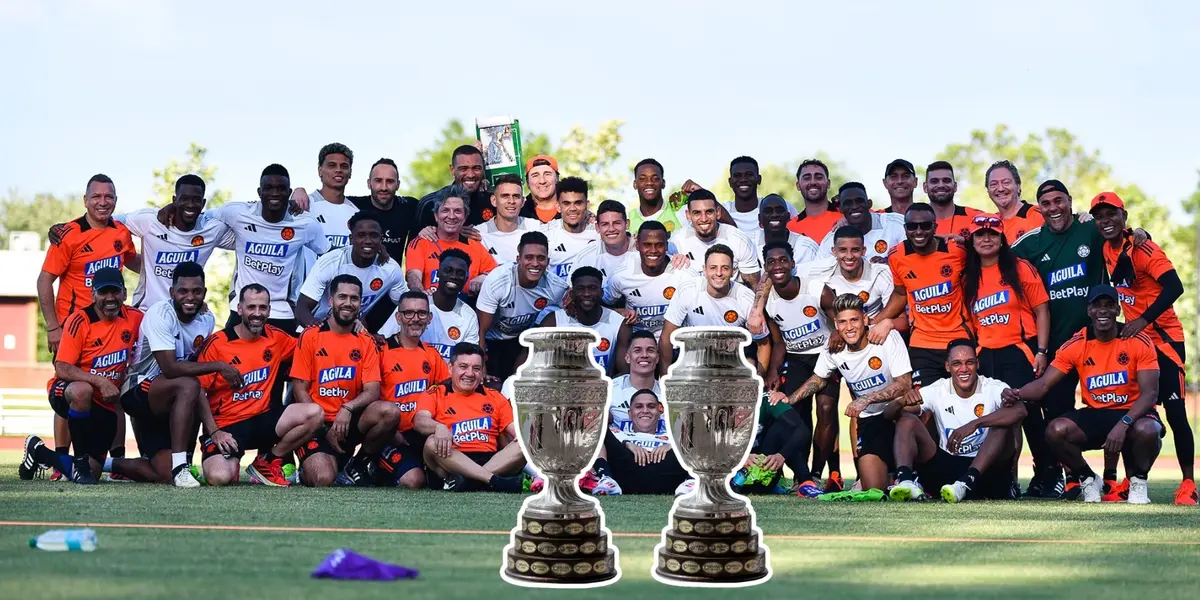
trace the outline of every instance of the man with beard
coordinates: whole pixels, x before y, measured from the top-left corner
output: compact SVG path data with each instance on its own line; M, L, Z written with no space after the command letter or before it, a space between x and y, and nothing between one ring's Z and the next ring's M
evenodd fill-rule
M704 253L704 278L687 278L672 296L664 317L664 322L660 338L660 356L669 357L673 355L671 335L677 328L713 326L746 328L746 320L753 306L754 295L750 288L733 284L734 264L733 251L722 244L715 244ZM754 339L759 342L760 350L768 343L767 334L755 334ZM660 373L665 374L670 361L664 359L660 364Z
M833 202L828 199L828 192L830 184L828 167L818 159L807 159L797 169L796 189L801 193L805 208L787 225L791 231L804 235L818 243L826 235L842 217Z
M762 182L757 161L749 156L739 156L730 162L728 183L735 198L723 206L739 230L745 234L753 240L761 234L760 201L758 195L758 187ZM784 220L784 228L787 221L798 214L795 208L785 201L784 203L787 216Z
M521 347L518 338L520 333L534 325L538 316L549 307L562 306L563 297L569 286L566 280L547 272L549 264L548 251L549 243L544 233L533 231L523 235L518 247L518 258L515 264L497 270L488 279L480 292L476 308L480 331L484 332L480 345L486 353L488 374L503 380L515 372L515 359Z
M474 239L478 239L478 234L473 229L488 219L483 215L489 206L490 191L485 176L484 160L481 150L473 145L463 145L456 148L452 153L450 169L453 179L452 183L421 198L417 207L417 221L431 233L431 228L437 225L435 217L439 200L447 197L453 192L455 197L464 197L468 211L463 225L465 234Z
M630 325L626 324L624 316L601 305L604 287L602 274L595 267L583 266L572 272L570 294L572 298L573 315L561 308L552 312L540 323L539 327L574 327L594 330L601 338L593 352L596 362L611 376L628 371L628 364L624 362L625 354L632 332ZM523 346L516 364L523 364L527 349Z
M499 176L494 183L490 204L495 208L495 215L479 227L482 244L498 265L516 261L517 251L517 243L525 231L540 229L540 222L533 218L519 215L522 204L522 183L518 176L510 174Z
M1120 197L1114 192L1103 192L1091 200L1091 211L1101 235L1106 241L1102 251L1110 277L1119 293L1126 323L1121 330L1121 337L1126 339L1143 332L1154 342L1159 370L1159 402L1165 407L1167 422L1172 431L1183 480L1175 495L1175 504L1195 505L1199 502L1193 477L1194 463L1194 437L1187 417L1184 399L1185 361L1184 329L1172 306L1185 290L1173 263L1156 243L1148 242L1135 249L1127 226L1128 214ZM1106 484L1110 481L1117 487L1127 489L1128 479L1119 484L1106 472Z
M785 395L794 392L812 375L818 356L828 343L830 331L829 322L821 308L821 294L824 286L819 282L804 281L794 275L795 269L791 246L783 242L769 242L763 249L764 270L772 286L764 308L770 333L772 357L766 380L766 389L780 389ZM807 469L807 446L795 457L799 462L791 466L795 474L798 494L813 498L823 492L817 482L829 461L831 481L840 479L840 461L834 460L834 444L838 434L837 402L839 381L835 379L815 394L817 415L815 429L813 422L813 397L800 398L795 410L813 445L812 470ZM786 405L777 409L777 405L763 408L771 413L772 421L783 422L791 418L783 413L793 408ZM777 446L771 443L764 445L769 449Z
M970 499L1013 499L1015 481L1012 470L1013 459L1019 448L1019 426L1026 412L1025 405L1003 406L1001 395L1009 387L1001 381L978 375L978 361L973 340L963 339L949 344L947 369L953 376L920 390L914 390L888 404L883 417L896 423L894 448L897 483L888 493L894 502L924 498L926 489L937 489L946 502L955 503ZM919 417L928 413L935 423L938 434L936 441Z
M467 288L468 295L477 294L487 276L496 266L496 262L480 242L464 235L463 231L470 209L467 190L460 188L452 188L431 202L436 214L437 223L435 239L431 240L419 236L410 243L406 256L406 279L409 289L434 293L440 277L436 268L442 252L451 249L458 249L467 253L471 258L471 270Z
M327 288L336 276L344 274L354 275L359 281L368 282L362 298L361 321L368 331L376 332L391 315L402 294L408 291L400 266L392 259L382 254L382 228L377 215L372 212L358 212L350 218L351 246L331 251L319 259L303 285L296 308L297 319L301 326L309 327L326 318L330 311Z
M415 214L417 198L396 195L399 184L398 167L392 159L380 158L371 168L368 181L369 196L347 196L347 198L361 211L374 211L379 217L380 224L383 228L382 244L387 254L398 262L403 259L407 245L420 229L416 221Z
M425 441L414 429L413 424L419 400L431 388L446 380L450 376L447 364L436 348L421 341L432 316L429 300L422 292L407 292L402 296L396 315L399 325L399 333L388 338L381 350L382 399L396 404L400 412L398 430L374 466L375 485L392 486L400 485L410 489L421 489L426 483L422 454Z
M793 249L794 264L804 264L815 258L819 247L817 242L806 236L788 230L788 224L795 212L793 207L779 194L769 194L762 199L758 209L758 229L752 238L757 242L755 247L762 248L769 243L780 242L789 244Z
M682 229L681 225L684 221L683 211L674 211L668 204L662 194L666 186L664 169L658 161L652 158L646 158L635 165L633 187L638 196L638 203L630 211L630 227L640 228L641 224L648 221L654 221L662 223L669 236L676 231Z
M913 193L917 186L918 181L913 164L905 159L896 159L887 165L882 183L889 193L890 205L875 212L904 215L913 202Z
M700 189L693 192L688 198L687 217L692 227L680 235L676 235L673 242L678 254L687 258L691 272L695 275L704 275L703 265L698 262L713 247L721 245L733 252L735 276L739 276L752 290L758 285L760 268L756 251L751 239L735 227L721 224L718 219L720 207L715 196L708 190Z
M61 451L56 456L36 450L35 462L56 468L79 484L95 484L97 473L110 472L132 478L150 479L144 474L154 471L144 459L105 458L117 434L121 385L125 379L131 351L143 317L142 313L123 305L126 295L124 282L119 268L103 267L90 274L88 284L93 299L92 303L73 312L64 319L63 336L55 354L54 375L47 384L49 402L56 415L66 420L75 450L74 460ZM29 438L26 443L27 452L40 445Z
M1021 178L1018 170L1010 161L1002 160L992 164L986 172L985 181L989 197L995 205L1002 221L1007 241L1011 245L1028 232L1038 228L1045 224L1039 208L1021 199Z
M354 331L360 309L362 284L354 275L341 274L333 278L329 286L330 315L318 326L310 327L301 335L290 374L297 403L317 403L324 411L324 425L311 440L297 451L301 463L300 480L305 486L324 487L334 484L335 476L339 485L369 485L368 468L397 430L401 411L396 404L380 399L381 378L378 347L370 334ZM354 447L360 444L360 451L351 458Z
M599 244L599 234L595 229L588 227L588 183L579 177L568 177L559 181L557 189L559 210L562 217L545 225L542 230L546 235L550 245L551 270L559 277L569 277L576 257L589 246Z
M882 343L897 324L893 320L906 313L911 320L911 335L908 343L915 386L921 387L949 376L945 369L948 343L957 339L974 337L964 308L962 280L965 263L965 251L959 243L936 236L936 210L924 202L911 205L905 216L906 241L897 245L890 251L888 262L892 274L894 287L892 295L872 326L869 336L872 343Z
M1159 453L1165 430L1154 406L1158 398L1158 363L1153 343L1143 332L1123 339L1117 320L1121 312L1119 292L1105 283L1090 287L1087 310L1090 325L1078 331L1057 352L1053 362L1042 377L1018 389L1006 389L1003 396L1006 405L1044 399L1071 371L1078 372L1084 408L1073 409L1074 394L1069 395L1072 409L1051 421L1047 428L1047 439L1057 458L1081 481L1079 489L1084 502L1100 502L1104 483L1091 469L1082 455L1082 451L1103 448L1107 457L1123 453L1130 482L1127 503L1149 504L1147 476ZM1043 211L1049 224L1055 221L1052 209Z
M886 404L912 390L912 371L903 341L897 332L891 330L881 345L868 342L867 321L862 301L858 296L846 294L836 298L833 310L834 324L844 343L842 350L823 349L814 368L813 375L791 395L774 390L768 400L772 405L782 401L793 404L823 389L837 371L845 380L854 400L845 411L846 416L859 419L856 448L859 478L863 490L886 490L889 483L888 473L895 466L893 454L894 423L882 416Z
M473 344L461 343L456 345L451 355L450 378L420 398L414 420L414 429L426 438L423 456L431 474L442 480L442 489L459 492L483 489L520 494L523 487L521 469L526 462L518 440L511 403L500 392L483 387L485 375L483 349Z
M558 163L553 157L545 155L538 155L526 161L526 178L530 192L525 198L520 208L520 217L534 219L543 224L549 223L559 216L559 210L557 193L558 175Z
M692 276L688 271L674 267L668 259L669 235L664 225L656 221L646 221L638 228L637 243L638 261L627 261L608 277L605 290L604 302L611 307L622 305L636 316L635 329L651 332L657 339L662 330L664 319L669 303L680 286Z
M297 327L293 304L288 298L293 275L302 265L302 250L306 248L319 256L329 251L329 244L320 224L309 214L291 215L288 211L288 200L292 190L288 171L281 165L273 164L263 169L258 190L260 203L230 203L211 211L212 216L228 225L236 238L235 256L237 264L234 280L241 288L256 282L268 290L271 300L270 324L292 335L296 335ZM231 311L227 325L236 325L240 318L236 311Z
M635 263L637 255L632 237L628 231L629 224L624 205L614 200L603 200L597 208L595 228L602 243L588 245L576 256L573 267L590 266L597 268L605 278L609 277L627 263Z
M848 225L854 227L862 234L867 260L873 263L887 263L887 257L891 248L904 241L905 235L902 220L897 216L880 214L871 212L872 202L868 196L864 185L858 182L846 182L838 190L839 210ZM817 256L824 258L832 253L835 235L832 230L822 241Z
M207 401L199 403L204 435L201 439L203 475L208 485L220 486L238 483L240 461L246 450L258 448L259 454L245 470L251 481L260 484L285 487L291 484L282 472L283 460L309 440L321 424L322 409L316 404L291 403L285 407L270 401L277 377L284 376L283 365L292 359L298 343L290 334L269 324L271 301L268 289L259 284L248 284L239 291L238 313L244 318L209 337L201 344L196 363L226 363L238 371L240 379L232 382L224 374L210 373L198 377L199 385L206 391Z
M480 335L477 313L461 299L460 294L467 281L471 262L470 256L458 249L450 249L442 253L438 268L440 281L437 289L433 292L430 321L421 337L422 342L431 345L448 363L451 349L460 342L479 343ZM388 337L400 332L402 323L398 312L381 328L379 334Z
M970 224L974 216L983 212L976 209L955 204L954 199L957 187L952 165L945 161L937 161L927 166L925 182L923 188L933 208L937 226L936 235L943 237L955 237L963 239L969 236Z
M222 362L191 362L206 338L213 334L216 317L203 308L206 294L205 276L202 266L193 262L184 262L174 268L170 297L149 307L143 319L130 373L123 388L122 407L131 418L140 453L152 462L155 481L171 482L177 487L195 487L199 485L190 472L190 443L196 434L196 418L201 400L201 387L197 377L212 373L223 377L230 388L236 390L242 388L242 376L232 365Z

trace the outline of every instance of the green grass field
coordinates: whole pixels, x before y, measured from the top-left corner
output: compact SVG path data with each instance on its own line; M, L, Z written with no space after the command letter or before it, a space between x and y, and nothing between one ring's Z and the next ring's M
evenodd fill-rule
M514 527L522 496L367 489L280 489L245 485L238 488L179 490L165 486L109 484L85 488L68 483L24 482L15 477L19 453L0 451L0 598L289 598L480 598L509 591L530 598L551 598L561 592L548 590L523 591L502 582L497 573L508 530ZM833 505L786 496L754 497L760 527L766 532L774 574L769 583L735 592L739 598L833 595L838 598L962 597L1115 598L1139 594L1156 598L1195 597L1200 549L1200 511L1168 504L1176 482L1172 474L1152 481L1153 506L1089 505L1051 501L992 502L952 506L939 503ZM623 496L602 499L621 557L622 580L611 587L570 592L568 597L720 598L729 591L668 588L648 575L652 552L673 499ZM422 571L416 580L387 583L337 582L311 579L310 573L330 551L343 547ZM27 539L53 526L32 523L194 526L190 528L98 527L99 549L92 553L51 553L29 549Z

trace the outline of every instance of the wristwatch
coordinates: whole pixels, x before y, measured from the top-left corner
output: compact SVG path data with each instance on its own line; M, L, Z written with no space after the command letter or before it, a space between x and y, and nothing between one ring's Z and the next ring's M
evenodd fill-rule
M1048 350L1044 348L1037 348L1035 354L1038 355L1043 355L1048 354Z
M1134 420L1128 415L1124 415L1121 419L1120 421L1128 426L1131 426L1134 422Z

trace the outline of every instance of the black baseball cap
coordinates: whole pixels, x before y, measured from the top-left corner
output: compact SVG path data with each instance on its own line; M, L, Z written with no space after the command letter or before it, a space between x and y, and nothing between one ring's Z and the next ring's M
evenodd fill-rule
M888 164L885 170L884 177L888 177L895 168L902 168L910 174L916 175L915 169L912 163L904 159L895 159Z
M107 267L98 270L93 276L92 281L92 289L99 291L105 288L112 287L116 287L123 291L126 289L124 280L121 273L117 268Z
M1113 286L1106 284L1100 284L1090 288L1087 298L1088 303L1090 304L1102 297L1107 297L1116 302L1120 301L1117 290Z

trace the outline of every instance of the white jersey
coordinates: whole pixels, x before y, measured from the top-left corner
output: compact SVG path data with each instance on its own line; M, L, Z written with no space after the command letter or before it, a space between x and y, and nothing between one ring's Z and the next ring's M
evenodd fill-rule
M474 310L461 299L457 299L454 308L449 311L443 311L430 301L429 307L431 319L420 339L424 343L435 348L448 363L451 351L456 344L463 342L479 344L479 331L478 318ZM400 329L396 313L393 311L392 317L380 328L379 335L387 338L399 333Z
M394 303L399 304L400 296L408 290L403 271L394 259L390 258L382 265L376 261L364 268L356 266L352 260L353 247L347 247L332 250L318 259L302 286L301 294L319 303L312 315L318 320L323 320L329 314L330 308L328 285L337 275L346 274L354 275L362 283L361 313L365 314L386 294Z
M569 279L574 270L582 266L589 266L599 269L605 281L611 276L626 263L640 263L640 256L631 242L625 253L618 255L610 254L606 249L605 244L601 241L600 243L590 244L576 255L567 273L563 276Z
M484 332L486 339L514 339L536 322L541 313L561 306L562 299L569 286L566 281L550 272L546 272L533 288L525 288L519 285L516 264L506 268L497 268L485 279L476 304L478 310L495 316L489 331Z
M123 215L115 215L114 220L121 222L135 235L142 239L143 267L132 298L132 306L143 311L159 301L169 299L174 269L179 263L192 262L204 266L215 249L219 247L232 250L236 241L228 226L208 212L201 212L192 231L185 231L162 225L157 218L159 209L151 207Z
M857 295L863 299L865 312L870 317L876 317L889 300L894 290L894 281L889 267L885 264L879 264L864 260L862 274L859 279L853 282L847 280L836 262L832 259L814 262L806 275L813 280L821 282L833 292L835 297L847 293Z
M952 379L948 378L940 380L919 390L922 397L921 411L932 413L937 422L939 434L939 445L946 452L957 456L974 457L982 445L988 433L988 427L979 428L971 435L964 438L957 452L949 448L947 442L949 435L955 430L978 418L996 411L1003 407L1001 396L1002 391L1010 387L1004 382L986 377L979 376L975 394L969 398L961 398L954 389Z
M345 200L340 204L335 204L324 199L317 190L309 194L310 204L308 211L311 216L320 224L331 249L336 249L349 246L349 240L350 230L348 224L349 219L358 212L358 208L350 200Z
M606 371L611 370L617 348L617 341L624 319L619 313L607 308L602 308L601 319L593 325L586 325L567 314L566 310L560 309L554 311L555 323L557 327L577 327L591 330L596 332L600 338L598 345L592 350L598 364Z
M682 284L695 277L687 270L677 270L669 266L662 274L655 276L645 275L638 254L633 261L623 264L617 271L607 278L605 284L604 303L611 305L624 297L626 308L636 311L637 317L636 329L651 331L658 338L662 330L664 317L671 299Z
M818 254L818 247L817 243L807 236L788 231L788 242L793 248L793 260L796 265L802 265L810 262L817 258ZM765 233L760 230L756 238L757 248L760 253L766 244Z
M619 428L630 421L628 413L632 397L639 388L631 384L629 373L611 379L611 402L610 413L611 425ZM662 396L662 391L657 378L651 388L660 399Z
M655 433L635 432L633 421L627 421L620 427L615 426L610 427L617 440L623 443L629 443L650 450L670 444L665 416L660 414L656 424Z
M867 344L864 348L858 351L851 351L848 347L837 353L830 353L827 348L820 353L814 371L815 375L827 379L836 371L840 372L854 398L879 390L890 384L897 378L912 372L908 351L900 334L892 330L882 345ZM871 404L860 413L859 419L881 415L886 407L886 402Z
M173 300L166 299L149 306L141 323L138 342L135 348L133 362L130 372L130 376L126 378L122 391L126 391L145 382L152 381L161 374L161 369L154 356L155 352L173 350L176 361L188 360L192 358L203 341L214 332L215 324L215 317L212 312L205 311L196 315L190 323L183 323L178 319Z
M766 317L772 319L780 331L788 354L818 354L827 344L830 333L828 318L821 309L819 291L815 294L805 289L804 281L801 281L801 288L796 297L790 300L783 299L772 285L765 306Z
M515 262L518 256L518 247L521 237L527 232L540 229L541 222L523 217L518 217L516 229L511 232L502 232L496 228L495 219L489 220L479 225L477 229L481 235L481 243L498 264Z
M741 274L754 274L760 272L760 264L757 250L749 238L738 229L727 225L719 225L716 234L712 240L704 241L695 236L694 230L689 228L681 235L673 237L672 241L679 253L688 256L691 261L689 269L696 275L702 276L706 251L715 244L723 244L730 248L733 253L733 267L735 271L735 278Z
M268 222L262 217L262 203L231 203L211 211L214 216L229 226L236 237L236 261L235 284L230 295L236 295L240 289L252 283L258 283L268 290L271 300L270 319L290 319L295 316L288 300L298 297L299 289L292 287L293 277L302 266L302 250L307 249L318 255L326 254L330 246L319 223L308 214L295 216L285 211L282 221L275 223Z
M903 223L903 216L897 221L892 213L883 214L877 213L872 213L872 230L864 235L865 260L878 263L885 263L890 249L906 239L906 234ZM834 238L836 231L830 231L821 242L818 256L822 257L831 256L834 243Z
M591 245L601 244L599 233L593 227L587 226L582 232L574 233L565 230L561 219L556 219L544 225L543 230L549 240L549 255L550 271L559 277L565 278L569 277L577 256L586 248Z
M715 298L709 294L707 281L702 278L692 278L685 282L675 293L670 301L664 319L680 327L693 327L714 326L746 328L747 319L754 304L754 292L747 287L731 282L729 290L725 296ZM760 339L769 335L765 333L754 337Z
M751 211L745 212L739 212L736 208L736 200L731 200L722 204L736 224L738 229L744 233L752 239L762 233L761 225L759 219L761 198L755 201L754 207ZM786 203L789 214L789 218L795 218L798 214L796 208L789 203Z

